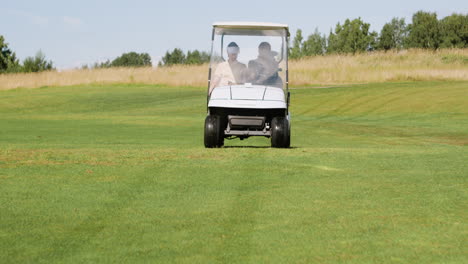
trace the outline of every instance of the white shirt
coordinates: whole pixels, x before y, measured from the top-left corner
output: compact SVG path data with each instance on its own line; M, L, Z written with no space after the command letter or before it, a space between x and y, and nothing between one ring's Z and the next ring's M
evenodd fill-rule
M239 80L242 73L240 72L247 67L246 66L240 62L236 61L230 63L226 61L217 65L217 66L213 75L213 76L210 89L210 93L216 87L221 86L225 86L236 83L237 82L234 74L233 69L235 69L236 75Z

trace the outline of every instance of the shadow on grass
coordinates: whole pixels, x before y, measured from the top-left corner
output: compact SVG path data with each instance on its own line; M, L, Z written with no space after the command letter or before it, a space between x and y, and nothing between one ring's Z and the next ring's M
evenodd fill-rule
M264 149L277 149L270 146L223 146L223 148L247 148ZM287 149L297 149L300 147L290 147L288 148L284 148ZM279 147L278 149L280 149Z

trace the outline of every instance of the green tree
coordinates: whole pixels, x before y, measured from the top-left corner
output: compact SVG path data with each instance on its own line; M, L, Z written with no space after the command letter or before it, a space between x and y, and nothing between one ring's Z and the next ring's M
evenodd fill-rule
M185 63L188 64L200 64L201 58L199 51L196 50L192 52L190 51L187 52L186 59Z
M130 53L125 53L113 60L111 64L111 67L139 67L150 66L152 65L150 56L148 53L144 53L128 52Z
M378 48L383 50L398 49L402 49L406 40L408 33L406 24L404 18L393 18L390 23L386 23L383 27L380 34L378 44Z
M326 53L335 53L339 49L338 44L338 42L337 35L333 33L333 30L331 29L329 34L328 37L327 42L327 46Z
M207 52L204 51L200 53L201 58L201 62L203 63L207 63L210 62L211 58L210 54Z
M157 64L160 66L170 66L176 64L184 64L186 61L186 57L182 50L177 48L176 48L171 52L167 51L160 62Z
M319 55L323 55L325 53L326 49L326 37L321 35L316 27L314 34L310 35L304 43L303 42L302 49L302 54L305 56Z
M468 15L457 14L453 14L446 17L440 21L440 25L442 34L442 41L440 46L443 48L468 48Z
M184 64L186 61L186 57L184 53L181 49L175 48L177 49L174 49L171 55L171 60L170 64Z
M415 48L420 48L435 49L439 48L442 40L442 36L440 28L440 24L437 18L437 14L423 11L419 11L413 15L412 19L412 23L408 27L409 32L408 39L408 47Z
M112 67L112 63L109 59L107 60L99 63L99 62L94 63L93 67L91 68L108 68Z
M8 47L8 43L6 43L4 38L1 34L0 37L0 73L13 72L17 72L21 70L20 63L19 65L19 61L16 57L16 54Z
M201 52L197 50L193 51L194 52L188 51L186 57L184 64L201 64L209 62L210 58L209 54L206 52Z
M328 40L328 52L333 53L354 53L366 51L375 49L377 33L375 32L370 32L370 24L363 22L360 18L352 20L346 19L343 25L337 24L335 28L335 32L330 32Z
M289 52L289 56L291 59L295 59L299 58L303 56L302 51L302 40L303 42L302 30L300 29L298 29L294 38L292 47L291 47Z
M27 57L23 62L22 72L38 72L45 71L54 70L53 64L52 61L47 61L45 55L42 51L39 50L34 57Z

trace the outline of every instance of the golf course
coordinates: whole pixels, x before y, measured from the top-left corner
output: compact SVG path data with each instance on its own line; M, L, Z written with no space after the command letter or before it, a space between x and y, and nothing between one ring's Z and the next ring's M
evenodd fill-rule
M410 81L326 86L293 86L291 90L291 148L283 149L270 148L270 139L260 137L226 140L223 148L206 149L203 144L204 119L206 115L206 87L144 84L89 84L0 90L0 263L468 263L468 81Z

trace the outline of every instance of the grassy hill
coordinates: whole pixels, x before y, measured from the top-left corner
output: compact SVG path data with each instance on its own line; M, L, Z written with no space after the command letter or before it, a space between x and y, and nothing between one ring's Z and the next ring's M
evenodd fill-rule
M466 263L468 177L468 82L450 81L369 84L323 89L302 88L292 90L292 149L271 149L267 138L228 141L222 149L204 149L203 144L203 122L205 114L205 89L194 87L170 87L154 85L89 85L0 91L0 255L4 263L56 263L85 262L114 263L156 262L203 263L210 262L263 263Z

